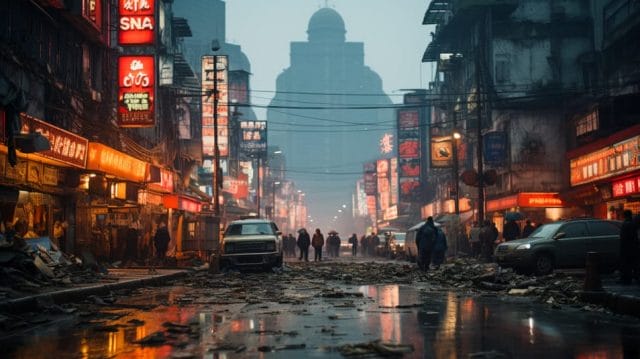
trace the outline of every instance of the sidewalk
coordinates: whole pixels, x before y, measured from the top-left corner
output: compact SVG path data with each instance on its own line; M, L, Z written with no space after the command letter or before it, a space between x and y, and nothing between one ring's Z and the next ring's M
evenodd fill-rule
M84 284L75 285L67 287L51 287L43 288L39 293L19 295L18 297L9 299L0 299L0 312L9 312L14 313L32 310L37 307L39 302L43 301L49 303L59 304L78 300L93 295L103 295L115 290L138 287L149 285L163 284L171 280L186 276L189 273L201 270L206 270L206 266L200 267L193 267L181 269L157 269L156 273L149 273L148 269L136 268L132 269L124 268L119 268L109 269L109 274L97 282Z
M618 277L613 275L601 276L602 291L581 292L580 297L585 301L595 304L601 305L616 313L622 314L626 314L640 317L640 284L634 281L631 285L623 285L618 283Z

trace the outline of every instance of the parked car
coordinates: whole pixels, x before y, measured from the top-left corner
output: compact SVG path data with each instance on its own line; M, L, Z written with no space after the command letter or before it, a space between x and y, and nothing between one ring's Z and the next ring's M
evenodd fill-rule
M220 266L223 268L234 267L239 269L260 267L266 269L274 267L281 267L283 262L282 234L274 222L263 219L245 219L231 222L227 227L224 234Z
M510 241L497 246L494 252L495 260L502 267L510 267L522 272L531 272L541 275L550 273L557 268L576 268L585 267L587 253L592 251L600 253L600 268L610 270L617 266L619 259L619 237L621 222L597 219L583 219L565 220L542 225L533 232L527 238Z
M406 233L402 232L392 232L390 240L390 249L392 258L403 258L405 255L405 249Z

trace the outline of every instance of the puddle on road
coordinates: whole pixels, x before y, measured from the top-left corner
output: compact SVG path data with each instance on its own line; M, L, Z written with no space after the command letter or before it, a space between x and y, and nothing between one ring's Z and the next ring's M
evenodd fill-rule
M63 357L88 358L176 358L199 357L212 358L243 357L342 357L337 348L342 345L369 342L380 338L384 342L411 344L415 350L404 357L458 358L481 352L496 357L541 358L607 358L640 357L638 346L640 330L637 320L569 309L558 310L531 304L526 300L505 300L496 297L459 295L451 292L435 292L397 285L361 286L338 286L340 295L304 297L308 293L300 292L300 298L307 298L305 303L266 303L211 305L175 304L187 295L197 296L191 288L174 288L165 292L162 288L144 291L126 303L161 304L151 311L134 311L120 308L112 311L126 315L117 319L108 320L99 326L76 323L40 329L2 344L13 358L40 358ZM144 346L134 343L160 331L171 345ZM186 326L168 327L167 322Z

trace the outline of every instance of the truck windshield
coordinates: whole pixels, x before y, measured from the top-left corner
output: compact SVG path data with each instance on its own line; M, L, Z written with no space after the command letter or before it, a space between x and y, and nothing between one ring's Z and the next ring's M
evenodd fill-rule
M265 235L263 234L273 235L274 233L272 227L267 223L247 223L243 224L233 224L228 227L224 235Z

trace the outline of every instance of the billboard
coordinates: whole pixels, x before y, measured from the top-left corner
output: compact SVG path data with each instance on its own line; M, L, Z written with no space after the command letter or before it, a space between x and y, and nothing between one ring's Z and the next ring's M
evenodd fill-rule
M376 171L376 162L368 162L370 163L365 163L364 168L364 189L367 196L374 196L377 194Z
M496 167L504 166L507 155L507 140L505 132L501 131L492 131L483 135L483 150L484 160L487 165Z
M121 127L151 127L155 126L155 60L153 55L141 55L137 56L120 56L118 60L118 84L119 88L118 93L118 125Z
M451 136L437 136L439 137L431 136L431 148L430 152L431 156L431 168L445 168L453 166L453 145Z
M398 145L397 172L396 187L399 191L399 195L398 202L415 202L419 197L419 193L421 173L420 117L420 111L417 109L405 109L397 111Z
M386 210L390 205L390 191L389 160L385 159L377 160L377 185L378 197L381 210Z
M218 130L217 136L219 153L221 157L226 157L229 153L229 138L228 119L229 115L228 106L228 60L227 56L221 56L206 55L202 57L202 90L203 94L202 101L202 138L203 156L212 158L215 154L214 145L215 141L214 126L214 111L217 113L217 124ZM214 78L217 85L218 106L214 109L214 87ZM214 67L214 58L218 62Z
M119 6L119 22L118 41L120 45L153 45L155 41L155 30L156 26L155 9L155 0L118 0Z
M267 121L254 121L244 120L240 122L240 134L239 132L240 140L240 148L243 153L247 155L262 155L266 153L267 147Z

